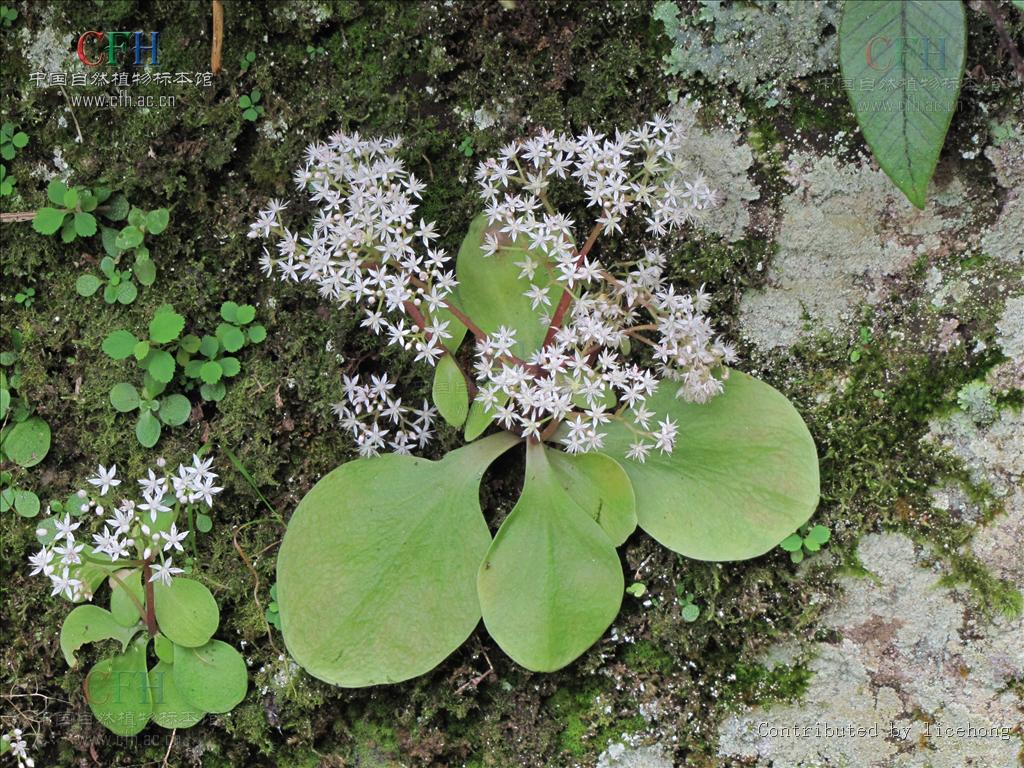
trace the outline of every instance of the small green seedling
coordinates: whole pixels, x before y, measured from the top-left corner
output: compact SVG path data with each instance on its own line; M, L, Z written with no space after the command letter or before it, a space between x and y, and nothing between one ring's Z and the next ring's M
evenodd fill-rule
M14 299L16 303L28 308L29 308L33 305L36 292L33 287L29 287L15 294Z
M695 595L691 592L687 592L681 584L676 584L676 591L679 603L681 607L681 618L688 623L693 623L700 617L700 608L694 603Z
M78 237L90 237L96 234L98 227L96 216L99 206L111 199L112 191L106 188L98 188L94 191L88 188L80 186L70 187L59 179L53 179L47 187L47 197L55 207L43 207L37 211L32 221L33 229L41 234L50 235L60 232L62 241L66 243L74 240ZM116 212L117 202L115 198L109 206L105 206L104 213L110 219Z
M254 89L247 95L243 94L239 99L239 108L243 110L243 119L255 122L265 111L264 107L259 104L263 95L259 89Z
M159 307L150 322L147 339L139 339L128 330L115 330L103 340L102 349L111 359L122 360L133 357L144 372L144 383L141 390L128 382L116 383L110 392L110 401L116 410L123 413L139 412L135 432L140 444L148 448L154 446L160 438L162 425L177 426L185 422L191 412L191 405L187 397L179 394L163 395L167 385L173 380L177 365L173 352L177 349L175 342L180 338L185 322L184 317L174 311L173 306L167 304Z
M269 625L273 626L280 631L281 629L281 621L278 603L277 602L277 583L271 586L269 593L270 597L270 602L266 610L265 615L266 620Z
M258 344L266 339L266 328L259 324L251 324L255 317L255 308L251 305L239 305L231 300L222 304L220 315L224 321L217 326L214 335L204 335L201 339L193 335L186 336L179 345L178 361L183 367L186 378L200 384L200 393L206 401L220 401L226 393L224 379L236 376L240 371L241 365L234 353L239 351L248 343Z
M328 51L322 46L316 46L309 44L306 49L307 54L312 57L313 56L326 56Z
M466 157L472 157L474 153L473 141L472 137L466 136L458 146L458 151Z
M14 177L7 175L6 165L0 164L0 197L12 196L16 180Z
M12 160L16 155L17 151L25 147L29 140L28 135L22 131L18 131L12 123L7 122L0 125L0 156L5 160Z
M642 598L647 592L647 588L645 584L641 582L635 582L626 588L626 592L636 598Z
M248 51L240 57L240 68L243 73L248 71L255 61L257 57L255 51Z
M823 525L815 525L808 530L806 526L802 526L800 531L789 536L780 543L780 547L790 553L791 562L800 563L805 558L804 549L810 554L819 551L823 545L830 540L830 529Z
M20 515L29 518L38 515L40 507L38 496L32 491L22 486L26 471L43 461L51 446L51 430L46 421L33 413L33 409L20 393L21 373L17 364L22 345L21 334L16 331L12 333L13 350L0 352L0 451L0 461L5 467L0 473L0 514L12 508Z
M5 5L0 5L0 23L3 27L8 28L12 26L14 22L18 17L18 11Z
M862 325L859 329L858 342L851 351L849 355L849 360L855 363L859 361L863 355L869 348L871 337L871 331L869 327Z

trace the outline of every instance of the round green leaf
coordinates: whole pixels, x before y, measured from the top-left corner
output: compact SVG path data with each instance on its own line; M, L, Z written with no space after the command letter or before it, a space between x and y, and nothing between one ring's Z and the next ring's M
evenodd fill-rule
M234 357L225 357L218 360L225 377L232 377L237 375L240 371L240 363L238 359Z
M154 262L150 258L136 260L133 270L140 283L144 286L150 286L155 282L156 274L156 267Z
M191 412L191 404L187 397L179 394L172 394L162 399L160 403L158 414L161 421L168 426L177 426L185 422L188 418Z
M328 473L303 498L290 520L277 563L278 600L285 642L293 658L313 676L339 686L354 687L401 681L425 673L442 661L470 635L481 617L475 586L475 573L490 542L490 534L479 505L479 481L490 462L517 442L515 437L503 432L454 451L438 462L409 456L389 455L349 462Z
M173 377L175 368L175 361L172 355L165 350L153 349L147 359L146 369L153 378L158 382L167 383L171 381Z
M459 427L465 422L469 408L469 397L466 379L454 358L450 354L446 354L437 361L433 382L432 393L434 402L443 418L453 427Z
M84 297L89 297L95 294L102 282L95 275L89 274L83 274L76 280L76 290L78 294Z
M218 402L223 399L226 393L226 388L223 381L212 384L203 383L200 387L200 393L204 400L209 401Z
M220 381L223 374L222 366L216 361L211 360L204 363L200 369L200 376L206 384L215 384Z
M152 342L158 344L168 343L178 338L184 327L185 323L184 317L175 311L162 311L155 314L149 324L149 337Z
M139 406L141 401L137 389L129 383L125 382L121 382L113 386L110 392L110 402L117 411L122 412L130 412L136 410Z
M144 238L143 231L136 226L130 225L123 228L118 234L115 241L116 247L121 250L128 250L141 244Z
M49 425L41 417L33 416L15 425L3 435L2 451L10 460L23 467L28 468L36 465L44 459L50 447L51 441L51 431Z
M248 685L248 673L242 656L231 646L218 640L212 640L201 647L191 648L175 644L173 670L174 684L185 700L194 708L213 713L223 713L231 710L244 699Z
M263 325L258 324L250 326L247 330L249 339L252 343L257 344L261 343L266 339L267 333L266 329Z
M153 721L159 726L170 729L191 727L200 721L205 715L204 711L192 705L179 691L175 682L172 663L161 659L149 672L149 681L153 705Z
M141 619L138 608L129 595L134 596L139 603L145 605L144 589L141 580L141 570L137 568L119 570L116 575L120 581L115 580L112 575L108 580L111 592L110 605L110 612L119 624L130 627L138 624Z
M152 234L157 235L163 232L167 228L169 221L169 211L165 208L161 208L149 212L146 216L146 229Z
M138 341L135 345L132 353L136 360L141 361L148 355L151 348L150 344L148 340Z
M197 530L202 533L208 533L213 527L211 516L201 512L196 514L195 522Z
M160 423L156 416L150 411L143 411L139 416L137 421L135 430L138 441L143 447L150 448L154 446L159 440L161 429Z
M220 312L222 319L230 323L234 323L236 321L236 317L239 305L233 301L227 301L222 304Z
M223 345L226 351L231 352L237 351L243 347L245 343L245 336L239 328L229 323L220 323L214 333Z
M107 729L120 736L131 736L143 731L153 712L146 661L147 638L140 638L130 644L125 653L101 660L89 672L84 685L87 700L94 715Z
M97 226L95 217L91 213L79 212L74 213L74 226L76 233L80 236L86 237L94 235L97 230Z
M672 454L652 453L643 464L624 457L635 439L632 432L619 422L610 423L604 451L619 461L631 479L636 497L639 525L663 545L690 558L715 561L739 560L755 557L769 551L810 517L819 499L819 472L815 445L801 417L790 402L772 387L739 371L730 371L723 392L705 404L687 403L675 398L676 384L664 381L647 403L658 419L669 417L677 421L680 437Z
M14 491L13 504L15 510L20 517L31 518L36 517L40 510L40 501L37 495L33 491L22 489L18 489Z
M62 226L66 211L48 207L44 207L38 210L32 222L33 229L40 234L51 235L55 233Z
M47 190L47 197L49 201L58 206L64 206L64 198L68 188L64 182L55 178L48 183Z
M570 455L558 450L552 450L547 454L553 471L562 489L601 526L615 547L620 546L637 527L636 505L634 492L629 477L619 463L605 454L593 452L575 455Z
M535 671L554 671L569 664L600 638L619 611L624 590L624 576L615 548L602 528L562 488L560 479L549 462L548 451L541 443L527 445L527 468L522 495L502 525L479 568L477 584L483 619L488 631L505 653L522 666Z
M139 343L135 336L126 330L117 330L107 336L102 343L102 350L110 357L116 360L122 360L132 355L136 345Z
M138 290L134 283L130 281L126 281L121 283L118 287L116 297L116 301L124 306L132 303L137 298Z
M169 587L158 581L154 586L154 602L156 617L161 632L170 640L177 645L188 647L198 647L207 643L213 635L219 623L219 610L215 599L207 587L199 582L188 578L174 577Z
M0 388L0 420L5 419L11 403L11 396L10 391L6 388Z
M255 317L255 307L247 304L238 306L235 315L235 319L224 318L230 322L233 322L239 325L245 325L253 321Z
M681 613L681 618L685 621L689 623L696 621L700 614L700 609L695 605L691 603L683 607Z

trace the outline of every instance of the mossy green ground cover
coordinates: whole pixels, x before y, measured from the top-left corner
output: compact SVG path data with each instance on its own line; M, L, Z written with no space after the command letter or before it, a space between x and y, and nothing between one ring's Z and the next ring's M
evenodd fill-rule
M789 396L807 420L822 458L822 504L816 520L832 527L831 555L796 567L779 551L745 564L717 565L680 559L637 532L622 551L627 574L647 584L647 595L627 598L612 631L579 661L556 674L534 675L516 667L481 632L430 675L396 686L349 692L316 682L288 662L280 634L263 621L282 526L225 456L232 450L284 520L319 476L355 454L329 413L344 371L388 369L398 374L403 398L429 395L428 371L361 332L353 315L328 308L304 287L268 281L257 270L258 251L244 233L264 199L287 195L305 145L340 128L369 135L402 134L409 166L430 185L421 210L453 252L479 204L471 177L477 160L533 128L615 130L668 107L667 92L681 86L704 100L709 121L742 107L748 118L740 133L755 148L754 176L762 192L752 218L769 219L788 187L780 170L790 141L836 149L833 135L854 125L835 81L809 77L781 107L697 78L685 83L666 78L661 60L671 47L648 2L360 2L341 0L258 4L225 0L224 69L211 88L142 85L141 94L178 96L174 108L104 110L70 104L60 89L35 87L27 49L38 41L91 29L160 29L161 70L197 72L210 68L209 4L198 0L12 3L20 17L0 32L1 116L29 134L30 144L5 166L19 181L2 211L29 211L43 205L56 154L67 165L72 183L115 188L143 209L170 208L171 226L151 243L160 276L129 308L77 295L74 281L103 256L98 241L65 245L18 222L1 225L3 263L1 348L8 349L15 329L23 336L22 392L51 425L55 438L50 454L28 479L42 499L65 498L98 463L115 463L129 479L163 455L175 462L211 442L225 489L199 573L221 603L221 638L240 647L252 671L249 696L235 711L176 734L169 764L215 766L592 765L611 739L646 730L645 707L668 696L673 706L657 714L681 764L715 766L715 725L732 706L793 699L807 683L800 668L769 671L757 663L757 654L776 638L808 631L821 607L809 595L829 595L837 569L855 567L851 554L858 535L885 525L950 546L970 534L958 523L929 512L928 487L961 470L922 441L931 415L955 407L958 388L983 374L999 356L961 348L943 357L903 339L928 336L937 321L907 293L863 315L874 341L851 363L851 339L823 335L782 354L748 354L745 365ZM0 517L3 599L1 713L37 737L37 765L160 765L168 748L167 733L153 729L134 741L115 740L93 720L81 692L82 673L69 671L54 650L66 603L50 599L46 582L28 577L24 559L34 540L32 523L9 513ZM142 329L156 306L171 300L193 332L211 332L223 301L255 304L269 339L243 352L242 371L219 403L203 403L194 392L192 417L148 451L135 442L130 418L111 409L107 392L133 369L102 354L100 343L113 328ZM708 285L722 329L734 334L738 296L763 282L762 264L776 249L768 228L729 245L707 235L673 246L674 274L682 286ZM1013 610L1013 593L968 560L955 559L956 571L990 604ZM503 481L500 461L482 500L499 521L519 492ZM965 146L984 119L968 98L950 133L952 146ZM999 310L980 301L966 318L978 338L990 337ZM244 119L238 97L261 89L266 112L255 121ZM694 593L701 617L686 623L677 596ZM434 449L439 453L458 444L458 434L447 429ZM1000 67L994 55L982 53L967 66ZM616 246L639 248L639 233L627 231ZM13 301L17 291L36 289L31 307ZM995 51L991 37L973 41L973 50ZM819 397L839 377L847 383L828 398ZM244 71L238 62L250 50L257 56ZM997 88L988 101L1013 97ZM860 146L848 136L839 151Z

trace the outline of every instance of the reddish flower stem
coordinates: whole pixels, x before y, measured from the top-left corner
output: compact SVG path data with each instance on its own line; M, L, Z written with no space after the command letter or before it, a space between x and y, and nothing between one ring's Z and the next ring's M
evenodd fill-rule
M146 609L145 618L147 629L150 637L154 637L158 631L155 614L154 591L154 584L151 580L151 558L144 560L143 567L142 577L144 584Z
M556 308L542 346L546 347L551 344L564 319L565 312L567 312L572 296L567 287L563 293ZM575 264L578 268L595 243L603 228L602 224L595 224L583 246L579 252Z

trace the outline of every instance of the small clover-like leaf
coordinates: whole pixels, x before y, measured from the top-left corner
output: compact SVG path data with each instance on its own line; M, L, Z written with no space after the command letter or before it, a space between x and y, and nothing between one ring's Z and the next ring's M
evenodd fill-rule
M223 374L223 367L216 361L211 360L203 363L200 369L200 378L207 384L215 384L219 382Z
M783 539L779 546L785 551L790 552L797 551L803 546L803 539L797 534L793 534Z
M242 331L236 326L229 323L220 323L216 329L215 334L228 352L236 352L244 346L245 342L245 337Z
M76 292L83 297L90 297L95 294L102 282L94 274L82 274L76 281Z

